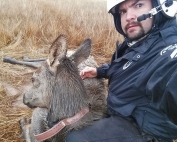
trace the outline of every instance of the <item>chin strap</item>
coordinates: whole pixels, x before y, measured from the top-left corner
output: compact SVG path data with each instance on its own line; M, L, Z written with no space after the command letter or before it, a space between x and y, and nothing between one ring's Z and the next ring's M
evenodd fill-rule
M83 109L75 115L72 117L61 120L60 122L50 129L40 134L36 135L34 135L36 139L36 140L41 141L43 141L50 138L55 135L59 132L66 126L70 125L76 122L82 118L89 112L89 108L85 108Z

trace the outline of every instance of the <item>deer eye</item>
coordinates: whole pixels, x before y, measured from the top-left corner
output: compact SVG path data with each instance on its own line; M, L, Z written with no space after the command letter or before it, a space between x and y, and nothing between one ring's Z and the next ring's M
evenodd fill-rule
M33 77L31 79L33 86L33 87L37 87L36 88L40 86L40 84L39 80Z
M32 84L33 82L34 84L35 79L33 76L31 79Z

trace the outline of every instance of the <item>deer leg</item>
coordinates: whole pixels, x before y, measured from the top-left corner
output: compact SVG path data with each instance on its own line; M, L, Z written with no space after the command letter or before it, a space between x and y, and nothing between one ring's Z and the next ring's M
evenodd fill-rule
M4 57L3 60L3 61L8 63L15 64L24 65L36 68L39 68L41 65L43 61L35 62L29 62L23 61L19 61L13 58L8 57Z
M47 109L43 108L38 108L34 109L34 110L32 114L32 118L30 119L26 118L22 118L20 121L20 125L22 130L21 138L25 140L27 142L38 142L35 138L34 134L35 135L39 134L47 130L48 128L46 119L47 115Z
M26 141L27 142L31 142L30 134L31 124L31 119L27 118L23 118L19 121L20 125L21 129L22 129L22 133L20 137Z
M47 122L46 120L48 112L49 111L45 108L37 108L33 111L31 125L31 130L33 139L35 139L37 141L34 136L35 135L45 132L47 130L48 130Z
M37 62L44 61L48 58L44 58L34 59L30 59L26 56L24 56L23 59L23 61L30 62Z

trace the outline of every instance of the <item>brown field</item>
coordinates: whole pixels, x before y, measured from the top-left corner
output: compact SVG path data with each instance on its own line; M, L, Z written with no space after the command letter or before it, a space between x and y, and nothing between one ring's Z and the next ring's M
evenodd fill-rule
M112 18L110 14L107 14L105 1L75 0L51 0L50 2L47 0L1 0L0 3L0 71L0 142L16 142L23 141L19 139L20 131L18 121L23 117L30 117L31 110L23 106L20 96L26 88L24 87L30 80L32 73L35 69L29 67L11 64L3 62L3 57L8 56L22 61L22 56L27 56L30 58L38 58L47 57L48 49L55 38L62 33L67 35L70 49L76 48L84 39L88 37L92 39L92 54L98 62L98 64L102 64L104 62L109 60L115 48L115 44L116 40L122 40L121 36L115 31Z
M35 69L28 67L19 65L15 65L3 62L3 57L7 56L21 60L23 56L27 56L30 58L40 58L47 57L48 49L55 38L60 34L66 34L68 38L70 50L76 48L84 39L88 37L92 39L92 55L97 60L99 65L105 62L109 62L111 56L115 48L115 43L118 39L120 43L123 39L116 31L114 27L112 16L106 12L106 1L88 0L50 0L52 1L44 0L0 0L0 72L0 142L22 142L19 137L21 132L18 122L22 117L30 117L31 113L31 110L24 106L20 97L26 89L26 84L29 83L32 73Z

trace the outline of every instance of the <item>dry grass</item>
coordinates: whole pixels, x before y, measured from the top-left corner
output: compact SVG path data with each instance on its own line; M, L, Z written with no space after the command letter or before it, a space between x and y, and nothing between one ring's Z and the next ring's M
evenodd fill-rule
M3 84L8 84L17 88L23 87L30 77L34 69L28 67L3 63L3 57L8 56L21 60L22 56L26 56L33 58L46 57L48 52L49 47L53 41L59 34L63 33L67 35L69 40L69 47L74 48L87 37L92 38L92 54L98 62L100 64L109 61L112 54L115 49L115 44L116 40L122 41L122 37L116 32L111 15L107 14L106 7L106 3L102 1L92 0L50 0L52 1L44 0L0 0L0 65L0 142L18 142L23 141L19 139L20 131L18 121L23 117L30 117L31 113L31 109L19 107L14 107L13 102L22 94L22 90L12 96L13 92L9 91Z
M1 101L0 108L0 141L3 142L16 142L23 141L19 139L20 133L19 123L18 122L20 118L25 117L30 117L30 110L28 109L22 109L17 107L13 107L12 109L12 103L16 98L18 96L6 96L6 92L1 87L0 90L0 103Z
M92 54L98 62L100 64L106 61L109 61L111 55L114 50L116 40L122 40L121 36L115 31L111 15L107 14L105 2L86 0L52 0L50 1L46 0L1 0L0 3L0 64L0 133L0 142L16 142L23 141L19 139L20 131L18 121L23 117L29 117L31 113L31 109L20 107L14 107L13 102L22 94L21 90L14 95L13 91L9 91L4 84L7 84L17 88L23 87L30 77L34 69L28 67L3 63L3 57L7 56L21 60L22 56L27 56L33 58L46 57L48 52L49 47L53 41L59 34L63 33L68 36L69 44L69 48L74 48L87 37L92 38Z

